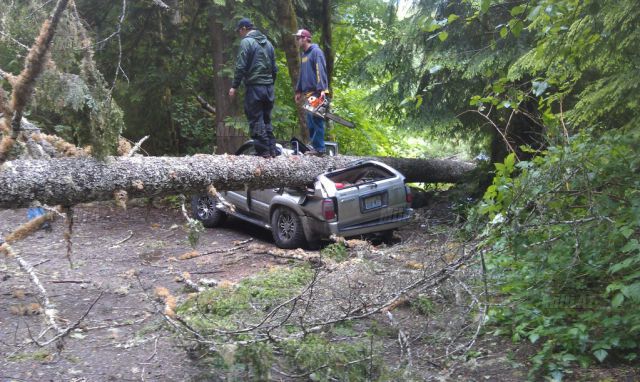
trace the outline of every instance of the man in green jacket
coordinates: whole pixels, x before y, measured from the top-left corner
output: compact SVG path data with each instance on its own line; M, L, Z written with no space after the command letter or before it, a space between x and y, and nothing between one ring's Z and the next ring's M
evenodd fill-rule
M238 22L236 29L242 39L236 62L234 79L229 94L231 98L235 97L238 86L244 81L246 91L244 103L244 110L249 123L251 137L254 141L256 154L265 158L274 157L278 154L275 145L275 138L271 121L271 112L273 108L275 99L274 90L274 84L277 72L274 49L272 45L260 31L256 30L249 19L243 18Z

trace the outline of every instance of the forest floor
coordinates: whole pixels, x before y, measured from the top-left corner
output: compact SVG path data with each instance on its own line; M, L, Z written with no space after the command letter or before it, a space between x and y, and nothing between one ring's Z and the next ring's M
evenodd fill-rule
M99 203L75 208L71 257L67 258L67 243L64 239L65 225L61 218L53 222L51 231L40 230L25 240L14 245L14 249L32 265L56 308L61 326L71 325L85 315L75 330L55 346L37 347L32 340L46 327L35 286L13 258L2 257L0 264L0 381L182 381L215 380L203 364L189 356L184 343L162 316L163 304L154 299L154 288L164 287L181 300L186 296L185 286L176 277L188 271L193 280L212 279L236 282L277 265L286 265L288 261L274 257L269 250L275 248L269 232L255 228L232 218L222 228L205 230L197 247L202 256L181 260L181 256L192 251L184 227L184 218L178 209L167 206L132 206L125 211ZM532 346L514 345L508 339L487 334L475 335L479 314L470 308L469 298L464 298L465 279L461 276L428 291L431 304L420 312L410 305L397 307L393 312L395 322L410 340L410 354L398 342L398 333L394 332L384 339L383 358L388 367L410 364L413 370L406 378L414 380L518 381L526 379L529 356L535 352ZM425 209L418 211L415 221L397 234L401 241L393 245L369 246L364 258L404 264L408 274L419 264L436 264L446 255L418 249L435 242L438 248L450 248L450 219L442 211ZM640 372L629 368L575 370L568 380L632 381L640 379ZM5 235L27 221L25 209L0 210L0 235ZM390 325L382 313L375 319L382 325ZM284 375L272 374L272 380L289 380Z

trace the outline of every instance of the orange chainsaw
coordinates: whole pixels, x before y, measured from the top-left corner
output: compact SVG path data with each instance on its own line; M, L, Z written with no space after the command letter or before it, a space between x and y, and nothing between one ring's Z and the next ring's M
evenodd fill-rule
M319 97L311 96L307 98L303 105L304 110L305 110L320 118L332 120L336 122L349 128L354 128L355 124L329 112L330 98L323 94Z

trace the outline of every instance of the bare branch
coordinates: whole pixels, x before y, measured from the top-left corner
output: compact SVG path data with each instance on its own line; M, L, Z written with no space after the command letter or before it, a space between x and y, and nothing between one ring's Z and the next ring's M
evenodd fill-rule
M126 156L128 157L132 157L141 147L141 145L150 137L147 135L138 141L135 145L129 152Z
M515 150L512 146L505 134L500 128L489 116L491 110L484 115L480 110L467 110L457 115L456 117L460 116L467 113L473 113L478 114L482 117L499 133L509 150L516 155L516 159L519 161ZM511 118L510 116L509 121L510 123Z
M54 342L68 335L71 331L78 327L80 324L89 313L92 309L95 306L102 296L105 291L101 290L99 295L94 300L86 310L84 313L74 324L69 326L63 330L57 335L49 340L43 343L36 343L40 346L45 346Z
M20 266L30 277L34 285L36 285L42 304L45 317L50 326L55 329L58 334L64 333L63 331L57 323L56 320L57 312L54 304L50 300L46 290L40 281L32 265L31 265L18 254L14 252L13 255Z
M116 31L114 32L117 37L118 47L118 60L114 77L111 88L109 92L111 94L116 84L120 72L129 83L129 80L121 65L122 61L122 50L121 31L124 20L126 14L126 10L127 4L126 0L122 0L122 5L121 14L118 22Z
M208 103L204 98L198 95L196 98L201 105L202 108L206 111L210 113L215 115L216 113L216 108Z
M17 40L8 34L1 30L0 31L0 35L1 35L20 47L28 51L29 49L30 48L26 45Z

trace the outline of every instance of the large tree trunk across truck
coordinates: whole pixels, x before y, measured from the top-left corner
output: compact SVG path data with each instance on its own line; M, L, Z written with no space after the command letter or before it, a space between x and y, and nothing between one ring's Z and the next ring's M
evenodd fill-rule
M272 159L264 159L252 156L210 155L197 155L188 157L110 157L103 161L88 157L59 158L44 160L17 160L5 162L0 168L0 208L14 208L25 207L34 201L50 205L72 205L86 202L113 199L115 191L126 191L129 197L146 197L170 195L182 193L189 194L204 193L211 184L219 190L235 190L249 187L256 189L271 187L304 185L313 181L316 176L331 169L340 168L355 160L366 159L362 157L341 156L333 157L282 156ZM407 182L458 182L476 166L470 163L448 160L376 157L372 158L388 164L405 174Z

